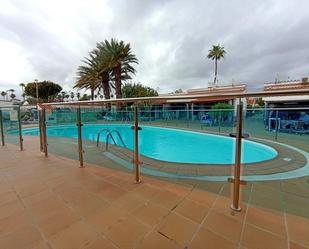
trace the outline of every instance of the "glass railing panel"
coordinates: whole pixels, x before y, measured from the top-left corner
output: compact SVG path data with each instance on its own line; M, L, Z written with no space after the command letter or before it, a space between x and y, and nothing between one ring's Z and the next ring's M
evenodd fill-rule
M33 127L37 127L39 124L39 114L36 106L21 106L21 121L24 129Z
M252 185L248 200L250 204L273 209L303 216L309 217L309 212L305 210L301 207L308 204L309 189L306 180L309 170L308 164L309 154L309 108L261 108L247 109L244 122L244 132L251 136L246 141L255 143L255 151L243 150L244 157L253 156L255 161L243 165L243 178L248 180ZM259 153L255 157L252 155Z
M78 148L78 140L77 113L76 108L64 107L54 107L56 108L46 110L46 127L48 148L48 152L52 154L56 154L62 156L77 160L79 159Z
M18 119L19 121L18 110L18 106L14 107L3 107L1 108L2 112L3 128L4 132L5 142L8 143L16 145L19 145L19 124Z
M133 131L131 128L133 123L134 115L131 107L124 107L118 108L115 106L108 107L85 107L81 108L82 123L83 123L82 131L84 155L85 162L109 168L118 169L131 172L133 167L132 161L133 149Z

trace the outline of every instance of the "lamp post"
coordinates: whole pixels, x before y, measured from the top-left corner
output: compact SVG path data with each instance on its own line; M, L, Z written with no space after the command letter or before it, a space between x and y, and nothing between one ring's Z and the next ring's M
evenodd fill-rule
M37 105L38 107L39 99L38 86L38 80L36 79L34 80L36 84L36 95Z

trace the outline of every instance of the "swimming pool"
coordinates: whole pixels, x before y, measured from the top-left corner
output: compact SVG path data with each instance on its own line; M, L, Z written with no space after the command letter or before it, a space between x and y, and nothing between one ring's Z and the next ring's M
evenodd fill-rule
M143 126L139 134L140 152L143 155L155 159L169 162L197 164L229 164L234 163L235 157L235 139L229 137L204 133L176 129L147 126ZM134 135L130 125L124 124L85 124L83 127L83 139L96 141L98 132L104 128L111 130L116 130L120 132L125 144L128 149L133 149L134 145ZM242 163L254 163L272 159L277 156L277 151L273 148L269 146L244 139L243 144ZM61 126L51 126L47 127L47 136L58 137L77 138L77 129L76 125L65 125ZM38 136L38 128L23 129L23 135L31 135ZM102 134L100 141L106 141L106 134ZM117 144L121 145L120 140L114 135Z

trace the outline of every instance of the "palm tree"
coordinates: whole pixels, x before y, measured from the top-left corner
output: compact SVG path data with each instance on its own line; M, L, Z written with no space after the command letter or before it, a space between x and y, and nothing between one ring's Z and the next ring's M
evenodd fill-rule
M76 84L75 83L74 88L79 88L79 89L83 88L88 89L91 91L91 98L93 101L94 97L94 93L101 83L100 76L100 72L99 63L97 57L97 56L92 53L89 53L89 58L85 58L82 62L86 65L80 66L78 68L78 78Z
M12 95L15 91L14 89L10 89L5 92L7 92L6 96L8 101L8 95L9 97L8 93L9 91Z
M8 94L4 91L3 92L2 90L1 95L3 98L3 100L5 100L5 96Z
M122 80L130 79L130 73L135 74L135 70L131 64L134 63L138 63L135 55L131 51L130 44L126 44L122 41L119 42L113 38L110 42L106 40L104 42L98 43L95 49L89 53L89 57L84 58L82 61L85 65L80 66L77 73L78 77L77 81L74 87L77 88L81 88L90 89L91 93L91 98L94 99L94 93L96 89L103 89L103 94L106 100L111 98L111 87L115 89L117 98L121 98L122 94L121 90L122 84Z
M11 93L10 96L11 100L14 100L16 96L14 93Z
M218 81L217 80L217 71L218 73L217 66L218 66L217 64L219 60L225 56L226 52L223 46L220 46L219 44L217 45L213 45L211 50L209 50L209 52L207 56L207 58L215 61L215 72L214 81L214 85L217 85Z
M125 44L124 41L120 41L120 42L112 38L110 42L106 40L103 42L97 44L97 49L106 56L105 58L108 63L108 67L111 71L111 75L115 84L116 98L122 98L122 93L121 89L122 85L122 80L130 79L129 73L135 74L136 70L134 68L131 64L138 64L138 60L131 50L130 44Z
M24 83L20 83L19 85L22 89L22 95L24 102L25 100L25 98L24 89L26 85Z
M64 101L64 100L66 96L66 92L65 91L61 91L60 95L61 94L62 101Z
M74 92L70 92L70 95L72 102L75 96L75 93Z

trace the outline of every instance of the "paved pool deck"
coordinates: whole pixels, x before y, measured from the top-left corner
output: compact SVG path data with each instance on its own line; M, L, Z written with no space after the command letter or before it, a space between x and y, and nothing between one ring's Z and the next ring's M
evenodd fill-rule
M19 151L17 146L8 144L0 149L0 248L7 249L83 249L185 249L226 249L230 248L245 249L304 249L309 248L309 195L308 178L304 177L286 181L253 182L244 187L244 195L243 212L235 213L230 211L229 185L226 183L202 181L173 181L144 176L141 184L134 184L133 174L107 165L103 168L87 162L84 169L78 168L78 161L51 154L47 159L39 151L37 139L25 138L25 151ZM113 163L106 158L105 164Z

